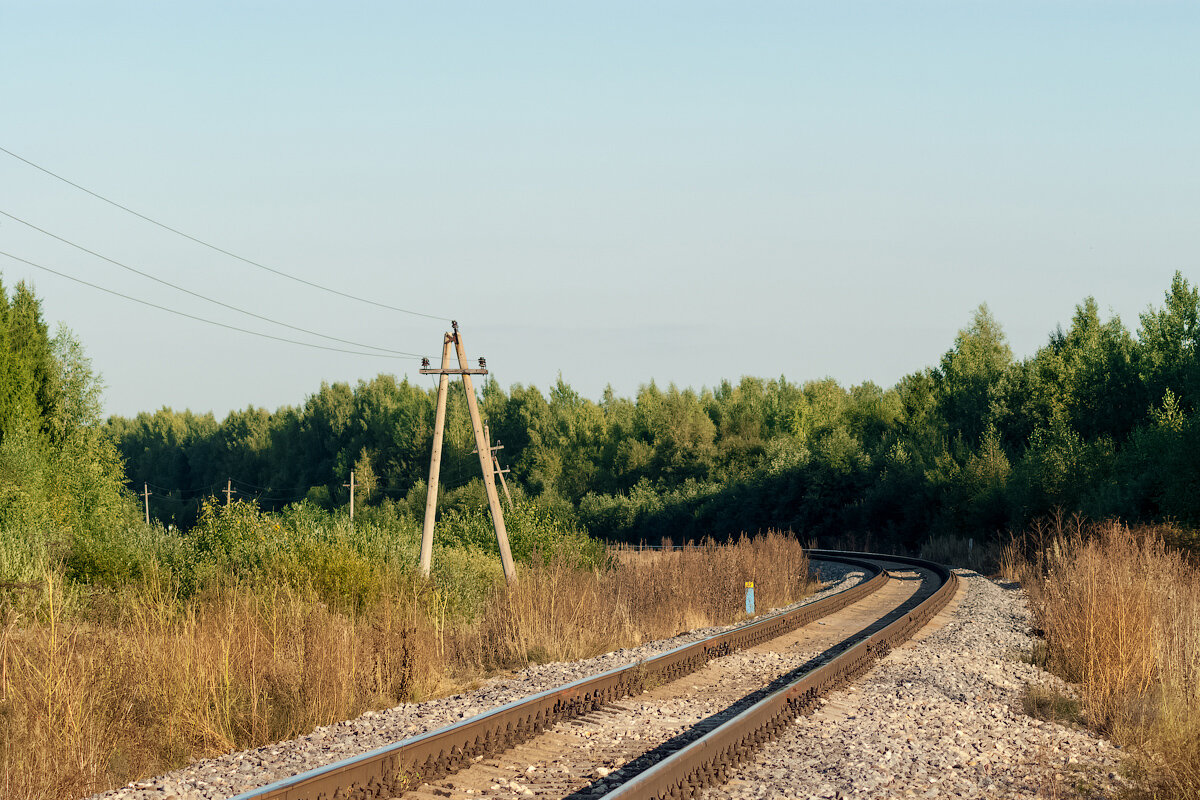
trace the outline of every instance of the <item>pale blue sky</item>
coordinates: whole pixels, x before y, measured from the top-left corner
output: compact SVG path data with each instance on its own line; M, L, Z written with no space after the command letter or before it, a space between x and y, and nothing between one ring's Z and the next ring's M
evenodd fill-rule
M1020 356L1032 353L1087 294L1135 328L1139 311L1160 301L1175 269L1200 280L1200 5L1190 3L976 2L864 3L294 3L6 2L0 3L0 146L175 227L271 266L381 301L459 320L470 355L486 355L500 382L548 386L559 374L590 398L610 383L624 395L650 379L698 387L746 374L890 383L937 360L979 302L988 302ZM324 380L353 381L387 371L416 378L414 363L321 352L222 331L107 296L0 257L4 285L32 278L50 319L73 327L107 381L107 410L126 415L167 405L205 410L301 403ZM106 206L0 153L0 209L132 266L270 317L347 339L436 354L445 325L325 296L204 250ZM145 281L0 217L0 249L114 289L234 325L295 336Z

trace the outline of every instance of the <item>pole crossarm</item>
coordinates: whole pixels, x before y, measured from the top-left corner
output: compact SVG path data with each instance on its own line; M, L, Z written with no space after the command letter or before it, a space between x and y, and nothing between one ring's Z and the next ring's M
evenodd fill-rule
M418 370L420 374L427 375L486 375L490 373L487 369L445 369L423 368Z

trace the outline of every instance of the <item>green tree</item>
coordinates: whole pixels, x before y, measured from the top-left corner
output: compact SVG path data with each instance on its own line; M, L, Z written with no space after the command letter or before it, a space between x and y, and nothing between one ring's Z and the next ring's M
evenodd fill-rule
M1148 402L1158 404L1168 389L1179 398L1186 409L1191 410L1200 405L1200 360L1198 352L1200 343L1200 293L1185 280L1180 272L1176 272L1161 309L1149 309L1140 316L1141 325L1137 350L1137 363L1141 378L1146 387Z
M960 436L969 447L977 447L988 423L996 388L1002 376L1012 363L1013 356L1000 325L991 314L985 303L981 304L974 313L971 324L956 335L954 348L943 355L939 367L933 374L938 390L939 409L951 435Z

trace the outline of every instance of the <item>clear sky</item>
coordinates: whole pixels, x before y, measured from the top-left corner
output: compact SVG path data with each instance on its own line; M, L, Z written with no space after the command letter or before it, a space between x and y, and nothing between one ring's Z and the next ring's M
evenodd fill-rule
M891 383L936 361L979 303L988 302L1018 355L1030 355L1087 295L1136 329L1138 313L1161 300L1175 270L1200 280L1200 3L1151 2L508 2L5 2L0 5L0 146L148 216L263 264L379 302L459 320L469 356L485 355L499 382L549 386L559 375L593 399L608 385L628 396L649 379L699 388L742 375ZM128 415L166 405L200 411L299 404L324 381L355 381L387 371L421 380L414 362L313 350L223 330L125 301L0 256L3 284L32 280L50 322L70 325L105 378L107 412ZM147 224L0 153L0 210L154 276L267 317L347 340L436 356L447 322L377 309L278 278ZM168 289L0 216L0 250L117 291L239 327L343 347L256 320Z

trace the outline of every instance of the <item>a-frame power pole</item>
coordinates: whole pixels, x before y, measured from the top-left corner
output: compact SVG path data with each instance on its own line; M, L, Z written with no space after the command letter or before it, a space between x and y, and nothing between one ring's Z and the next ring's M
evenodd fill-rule
M431 567L433 534L435 521L448 380L450 375L461 375L465 392L490 511L495 531L505 578L510 582L516 581L515 567L512 558L502 510L495 485L495 468L490 443L485 434L471 378L472 374L487 375L488 371L482 358L478 369L468 368L466 355L456 321L452 321L453 333L447 333L444 338L441 368L437 369L429 368L426 360L419 374L440 375L439 382L425 515L423 526L419 569L427 577ZM452 345L456 352L459 369L450 368L450 350Z

